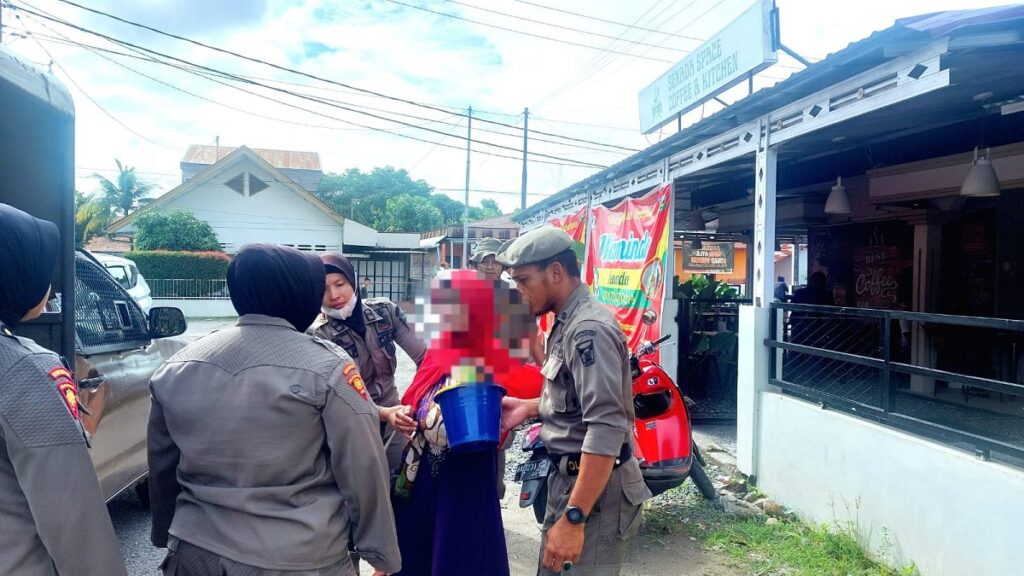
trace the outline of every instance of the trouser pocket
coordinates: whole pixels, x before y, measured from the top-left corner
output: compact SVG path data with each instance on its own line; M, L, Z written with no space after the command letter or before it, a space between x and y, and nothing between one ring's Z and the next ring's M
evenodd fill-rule
M622 485L622 499L619 516L619 537L624 540L631 538L639 532L642 520L642 505L650 497L650 493L644 482L641 480L628 483Z

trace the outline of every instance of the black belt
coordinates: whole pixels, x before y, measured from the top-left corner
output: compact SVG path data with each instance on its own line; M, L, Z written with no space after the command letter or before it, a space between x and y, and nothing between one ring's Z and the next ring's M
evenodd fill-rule
M549 454L549 458L553 466L556 470L560 470L561 463L565 462L565 471L567 475L573 477L578 476L582 454L580 453L575 453L571 454ZM632 459L633 455L631 445L627 444L623 444L619 454L614 462L613 469L618 467Z

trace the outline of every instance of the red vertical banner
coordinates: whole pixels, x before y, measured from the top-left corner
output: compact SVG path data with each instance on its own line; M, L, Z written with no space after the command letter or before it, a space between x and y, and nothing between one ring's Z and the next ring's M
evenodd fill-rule
M592 211L592 223L588 232L589 236L586 281L597 300L608 306L616 316L632 351L641 341L657 339L660 335L661 314L665 295L665 279L671 277L668 263L671 219L671 184L667 184L640 198L624 200L613 208L595 207ZM659 316L658 322L648 327L640 321L646 310L654 310Z

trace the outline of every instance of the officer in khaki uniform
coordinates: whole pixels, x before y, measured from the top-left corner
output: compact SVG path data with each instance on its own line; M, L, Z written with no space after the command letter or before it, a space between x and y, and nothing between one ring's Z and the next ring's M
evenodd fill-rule
M555 470L549 478L549 498L543 533L539 575L549 576L571 569L571 574L585 576L619 575L628 540L639 531L642 503L651 497L632 452L632 427L634 419L629 362L625 337L611 311L594 299L582 281L571 238L561 229L546 227L528 232L513 242L498 259L512 270L512 276L534 314L556 313L555 322L548 340L546 359L542 371L546 379L541 398L532 402L506 398L504 408L505 428L513 427L529 417L540 416L543 420L541 437L551 455Z
M402 405L395 379L397 365L396 344L403 349L418 366L422 361L426 351L426 344L409 327L405 313L387 298L375 298L363 300L354 287L358 285L357 275L348 259L338 254L327 254L322 257L327 273L327 287L320 314L307 332L338 345L356 362L371 398L382 410L381 436L386 447L389 469L393 472L399 467L406 442L387 421L405 417L390 413ZM345 285L340 289L347 297L337 296L338 291L332 285L332 279ZM334 308L339 303L341 308Z
M58 259L60 235L56 226L5 204L0 204L0 395L0 575L35 576L77 575L86 576L121 576L127 573L88 450L85 432L80 421L77 383L57 354L13 333L20 323L40 317L49 296L50 282Z
M156 371L150 383L152 401L148 432L153 545L170 549L162 567L164 576L284 576L357 575L350 553L358 554L380 572L390 574L401 570L385 455L379 439L378 409L370 400L356 364L336 345L300 332L317 316L324 288L324 266L317 257L288 248L263 244L244 246L230 263L227 280L233 304L240 317L237 325L208 335L181 350Z

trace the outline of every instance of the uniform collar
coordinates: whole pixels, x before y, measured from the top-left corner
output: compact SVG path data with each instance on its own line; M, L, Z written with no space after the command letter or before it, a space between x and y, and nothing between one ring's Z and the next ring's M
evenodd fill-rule
M293 330L297 329L289 322L281 318L257 314L248 314L240 317L237 323L238 326L251 326L256 325L285 327Z
M570 318L575 310L582 302L589 293L589 289L586 284L582 284L572 292L566 301L557 317L557 321L564 322Z
M4 324L0 321L0 335L7 336L14 336L13 332Z

